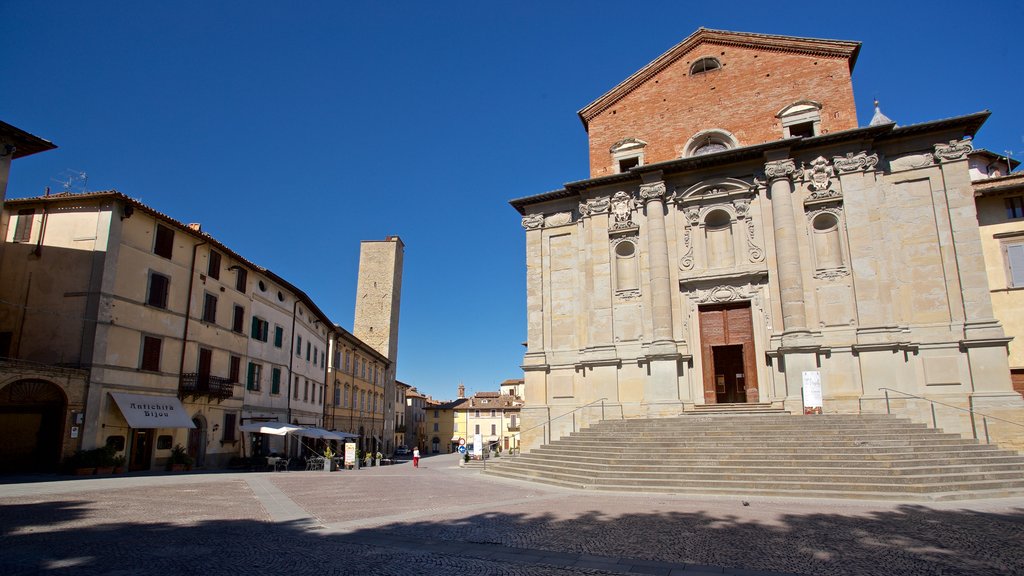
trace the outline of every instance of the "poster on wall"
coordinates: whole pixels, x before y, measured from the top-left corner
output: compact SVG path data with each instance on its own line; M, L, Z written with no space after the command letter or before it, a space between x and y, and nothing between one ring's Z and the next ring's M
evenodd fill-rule
M802 384L803 398L804 414L822 414L822 399L821 376L819 371L804 371Z

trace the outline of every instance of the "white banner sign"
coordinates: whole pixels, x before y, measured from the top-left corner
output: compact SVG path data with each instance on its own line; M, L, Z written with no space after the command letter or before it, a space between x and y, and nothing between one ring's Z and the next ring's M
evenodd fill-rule
M483 443L481 434L474 434L473 454L476 456L482 456L483 452Z
M822 399L821 376L819 371L804 371L802 388L803 392L803 396L804 414L822 414Z

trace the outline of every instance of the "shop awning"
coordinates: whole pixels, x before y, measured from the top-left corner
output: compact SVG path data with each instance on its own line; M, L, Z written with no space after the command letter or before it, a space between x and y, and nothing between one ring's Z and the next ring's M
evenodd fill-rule
M293 433L299 436L318 439L333 440L342 440L350 438L358 438L358 435L343 432L329 431L324 429L312 427L304 427L293 431Z
M279 422L252 422L239 426L239 429L244 432L258 433L282 436L302 429L301 427Z
M451 442L457 442L463 439L462 438L462 437L456 435L451 438Z
M140 429L153 428L196 428L180 401L177 397L110 392L110 396L114 399L130 428Z

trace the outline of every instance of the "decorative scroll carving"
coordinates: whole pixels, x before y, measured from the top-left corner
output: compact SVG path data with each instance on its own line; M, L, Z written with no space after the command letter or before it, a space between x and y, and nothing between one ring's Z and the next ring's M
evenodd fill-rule
M750 262L755 263L761 262L764 258L764 250L755 244L755 232L752 220L748 218L746 221L746 240L748 252L748 258Z
M852 152L847 153L845 157L833 157L833 165L841 174L856 171L865 171L873 169L878 164L878 158L877 154L868 154L863 151L856 154Z
M833 214L838 219L841 221L841 217L843 212L843 207L841 203L837 204L830 203L826 206L824 206L814 209L810 209L806 210L808 221L812 221L818 215L825 212Z
M684 253L680 260L680 267L683 271L692 269L694 262L693 229L699 225L700 217L700 212L698 208L686 208L684 214L688 224L684 231Z
M833 167L829 163L824 157L820 156L811 162L810 167L806 172L806 176L810 181L809 186L811 190L818 191L828 190L831 180L834 175Z
M613 217L610 226L612 229L635 228L636 224L631 219L632 213L635 207L635 202L631 195L623 191L619 191L614 194L610 200L610 210Z
M828 189L815 192L809 195L807 199L808 201L823 200L842 200L842 194L839 190L833 189Z
M973 144L968 140L959 140L950 140L948 144L935 144L935 158L940 162L958 160L964 157L973 150Z
M850 272L845 268L840 268L824 270L819 270L814 274L814 278L818 279L822 279L830 281L834 281L846 276L849 276Z
M581 217L587 217L593 215L606 213L610 210L610 197L598 197L600 198L590 199L579 204L579 212Z
M744 300L753 300L758 293L749 286L741 287L726 285L720 285L713 288L704 290L696 290L696 298L697 304L720 303Z
M657 183L645 184L640 185L640 196L643 200L648 201L662 199L667 191L664 182L655 182Z
M533 214L523 217L521 223L524 229L530 230L542 228L545 220L543 214Z
M566 225L572 223L572 212L559 212L546 217L544 220L544 227L554 227Z
M733 206L735 210L736 217L739 219L745 218L748 214L750 203L750 199L739 199L733 201Z
M769 182L782 178L790 178L796 174L796 167L792 158L765 163L765 173L766 177Z

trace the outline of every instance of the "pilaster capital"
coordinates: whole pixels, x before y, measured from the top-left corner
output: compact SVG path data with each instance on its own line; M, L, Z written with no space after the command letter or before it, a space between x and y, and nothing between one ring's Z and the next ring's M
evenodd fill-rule
M873 169L877 164L879 159L877 154L868 154L864 151L857 153L849 152L843 157L833 157L833 164L836 170L841 174L857 171L867 171Z
M606 196L587 200L579 203L579 211L581 218L599 214L608 213L611 206L611 198Z
M653 182L655 183L643 184L640 187L640 197L646 202L663 199L666 193L666 186L664 182Z
M948 144L934 144L935 151L934 155L939 162L944 162L958 160L963 158L973 150L973 146L969 140L950 140Z
M791 179L797 172L795 163L793 159L789 158L770 162L765 164L765 174L769 183L782 178Z
M532 214L523 217L521 223L524 229L529 230L533 230L542 228L544 223L544 216L541 214Z

